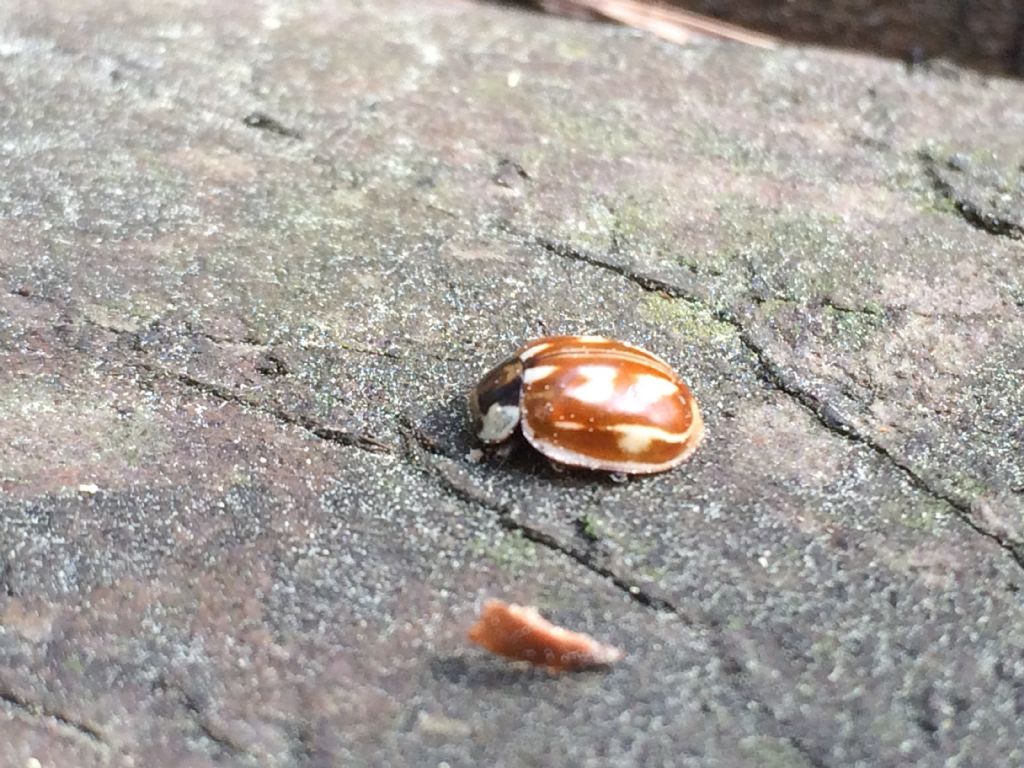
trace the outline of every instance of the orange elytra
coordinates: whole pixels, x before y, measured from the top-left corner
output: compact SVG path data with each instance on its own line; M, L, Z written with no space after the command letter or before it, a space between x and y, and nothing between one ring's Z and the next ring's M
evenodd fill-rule
M698 447L704 432L700 409L690 389L664 360L631 344L599 336L555 336L532 340L486 374L469 395L469 405L476 435L485 444L499 444L511 438L518 428L530 445L555 463L621 474L646 474L666 471L688 459Z

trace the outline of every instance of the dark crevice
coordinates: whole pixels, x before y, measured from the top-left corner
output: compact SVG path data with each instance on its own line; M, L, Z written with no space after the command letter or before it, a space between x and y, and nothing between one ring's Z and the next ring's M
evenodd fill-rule
M0 569L0 595L10 598L17 597L17 592L12 583L12 578L14 574L13 564L9 561L5 561Z
M230 756L235 759L255 760L255 755L234 737L227 733L211 719L206 710L199 700L182 685L168 679L166 675L161 675L152 688L156 691L162 691L170 694L180 702L189 719L204 738L214 746L215 750Z
M893 453L855 428L835 407L800 384L796 375L783 369L771 360L764 348L752 340L747 332L741 329L740 338L745 347L755 355L760 365L765 380L776 389L797 402L813 415L820 424L830 431L850 441L868 448L900 472L913 487L935 500L950 507L959 519L976 533L989 539L1007 552L1020 568L1024 568L1024 547L978 524L972 513L971 502L962 497L935 486L916 472L909 462Z
M507 188L515 188L520 182L533 180L530 174L517 162L511 158L507 157L501 157L498 162L495 171L492 176L492 181L499 186Z
M498 521L502 528L520 535L524 538L548 549L567 556L595 574L607 579L619 589L625 592L633 599L640 604L658 611L672 612L683 618L680 610L668 600L639 587L632 581L622 576L600 561L600 557L595 555L590 548L581 548L559 539L553 535L518 520L507 511L499 512Z
M280 423L300 428L323 440L347 447L354 447L372 453L389 453L393 451L393 447L371 435L354 431L343 427L332 427L324 425L309 417L291 413L282 409L273 407L252 398L248 398L217 384L198 379L186 373L169 372L146 363L142 363L138 366L148 372L164 377L169 377L190 388L221 400L245 407L271 417Z
M278 377L290 375L291 370L286 359L282 356L272 351L269 351L264 354L256 361L255 366L256 371L268 377Z
M53 297L37 293L33 287L26 284L7 290L8 295L18 298L33 302L46 304L54 306L63 311L66 307L66 302Z
M534 543L571 558L590 571L608 580L634 600L642 605L661 611L671 612L685 619L680 610L668 600L638 586L636 581L618 572L608 564L603 556L592 547L578 547L536 527L517 519L514 510L506 504L488 497L471 484L459 482L434 464L432 468L434 474L448 493L465 502L494 512L501 527ZM435 457L451 460L449 456L440 451L435 441L425 435L413 425L405 423L402 430L406 440L408 454L415 447L419 451Z
M354 345L346 342L339 342L338 345L341 349L358 354L394 360L399 360L403 358L400 354L385 350L373 350L358 345Z
M298 766L311 766L318 755L316 733L314 727L308 720L301 719L286 730L290 745L290 750L293 758Z
M932 173L933 184L938 192L951 201L954 207L960 214L964 220L974 227L992 235L1018 239L1024 237L1024 229L1013 222L986 212L981 209L974 203L956 194L951 185Z
M850 314L865 315L877 317L881 317L884 312L884 308L877 308L853 307L839 303L832 297L826 296L818 299L817 304L822 307L844 314ZM912 310L899 310L915 314Z
M202 338L219 345L233 345L250 347L256 349L267 349L273 346L271 343L251 337L237 338L217 335L202 331L190 331L192 336ZM335 342L337 347L348 352L375 357L396 360L404 359L402 355L388 350L377 350L346 342ZM449 360L438 356L424 355L430 359Z
M826 756L821 750L792 735L792 724L789 719L779 716L769 702L764 701L740 673L746 668L742 657L731 647L723 633L722 622L713 615L699 608L687 611L669 599L637 586L634 580L618 572L605 562L594 546L579 546L517 519L511 506L489 496L476 486L452 476L431 459L453 460L433 439L405 420L402 429L408 461L413 465L425 463L419 459L429 456L425 469L449 495L463 502L495 513L498 525L503 529L530 541L552 552L570 559L591 572L605 579L641 606L671 615L704 636L723 665L735 671L730 677L737 689L751 700L757 702L766 716L766 729L774 736L787 742L803 759L808 768L831 768ZM592 545L591 537L583 536L583 540Z
M255 111L243 118L243 123L247 126L259 130L268 132L282 137L296 139L302 139L302 133L285 125L275 118L262 112Z
M788 743L792 746L803 759L810 768L830 768L831 766L826 757L820 754L821 750L816 749L805 743L804 740L790 735L784 737ZM776 717L774 711L769 707L772 717ZM775 719L780 725L784 724L781 720Z
M97 727L89 723L74 719L60 712L30 701L16 694L8 689L0 689L0 701L32 718L42 718L76 735L85 739L97 747L108 751L110 746L103 734Z
M926 151L920 153L919 157L925 168L925 173L934 191L944 199L949 201L964 220L972 226L989 234L1017 240L1024 238L1024 228L1017 222L984 210L975 202L957 190L937 169L937 160Z
M753 304L762 305L772 302L803 307L820 307L837 313L875 318L880 322L889 317L909 316L931 320L943 320L968 321L1000 319L1004 316L995 312L950 312L928 311L912 308L905 305L890 305L852 306L838 302L833 297L825 296L810 298L803 298L776 293L767 296L756 293L748 293L747 297Z
M706 301L694 292L686 291L679 286L654 277L633 272L624 266L610 262L591 252L560 241L542 237L524 236L520 233L506 229L507 232L526 244L538 246L559 257L581 262L612 272L629 280L646 291L659 293L672 297L706 305Z
M294 414L280 408L273 407L255 398L246 397L218 384L201 380L187 373L170 371L147 362L129 363L156 378L173 380L185 386L221 400L242 406L268 416L283 424L298 427L323 440L347 447L353 447L372 453L393 453L393 447L371 435L340 427L332 427L320 423L311 417ZM120 336L129 336L137 341L139 334L108 326L83 318L86 324ZM221 337L210 337L205 334L195 334L212 340L219 339L218 343L225 343ZM263 347L257 342L247 340L241 342L252 346Z
M668 297L700 304L718 320L728 323L738 330L742 330L741 325L729 311L709 306L708 300L695 290L687 290L676 284L657 278L635 272L622 265L609 261L594 253L558 240L526 235L504 226L503 231L525 244L538 246L557 256L585 263L617 274L629 280L646 291L659 293ZM772 301L798 305L816 305L831 309L837 312L883 318L887 313L904 314L930 319L949 319L966 320L999 317L990 313L971 313L965 314L921 311L903 306L889 306L853 307L838 302L829 296L806 299L778 294L767 297L751 294L747 297L754 305ZM706 275L690 265L684 265L690 273L698 277Z
M187 326L190 335L204 339L218 345L234 345L250 347L258 349L266 349L269 345L255 338L247 336L243 338L236 338L218 335L203 331L193 329Z
M182 689L181 694L185 709L203 736L222 750L236 757L241 756L254 757L241 744L213 724L200 707L196 701Z
M505 229L526 244L536 245L559 257L581 262L613 273L630 281L645 291L658 293L700 304L710 312L714 318L733 327L744 347L754 355L762 378L769 386L787 396L814 416L821 425L834 434L870 449L906 477L913 487L951 508L958 518L975 532L992 541L1008 553L1018 566L1024 569L1024 546L980 525L973 516L969 500L935 486L916 472L909 462L895 455L882 445L863 434L833 405L814 393L800 382L796 374L783 368L772 360L765 347L754 340L750 332L732 311L711 306L693 291L688 291L663 280L634 272L621 265L611 263L594 254L562 242L541 237L530 237Z
M471 360L424 353L405 355L388 350L379 350L348 342L335 342L333 346L350 353L393 360L401 360L409 358L434 360L440 362L448 362L467 363ZM240 338L219 335L195 329L186 323L186 332L183 336L194 339L203 339L217 345L243 346L258 350L272 349L276 343L259 339L248 335ZM114 326L106 325L83 316L82 322L99 329L117 335L129 335L137 337L138 333ZM330 347L318 347L310 345L303 348L308 349L330 349ZM154 327L159 324L159 320L149 326Z

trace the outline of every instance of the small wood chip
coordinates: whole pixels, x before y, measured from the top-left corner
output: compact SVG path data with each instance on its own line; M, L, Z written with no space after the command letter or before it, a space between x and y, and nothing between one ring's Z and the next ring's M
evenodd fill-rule
M552 624L541 616L536 608L507 603L494 599L485 601L479 620L469 631L469 640L498 655L559 671L584 669L612 664L623 657L623 652L614 647L603 644L584 634L570 631Z

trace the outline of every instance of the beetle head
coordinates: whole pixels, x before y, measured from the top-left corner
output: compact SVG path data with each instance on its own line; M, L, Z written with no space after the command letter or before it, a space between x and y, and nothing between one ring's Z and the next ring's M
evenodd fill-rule
M520 401L522 385L523 364L518 358L513 357L504 361L487 373L469 394L469 406L475 434L482 442L490 444L503 442L512 435L521 420Z

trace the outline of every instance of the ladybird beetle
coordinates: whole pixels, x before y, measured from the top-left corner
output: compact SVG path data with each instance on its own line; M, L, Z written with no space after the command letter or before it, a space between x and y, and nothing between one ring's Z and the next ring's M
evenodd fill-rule
M485 444L499 444L509 439L518 427L531 446L555 463L621 474L645 474L666 471L692 456L703 435L703 422L698 405L690 390L667 363L651 353L624 342L597 336L554 336L532 340L486 374L469 395L469 406L476 435Z

